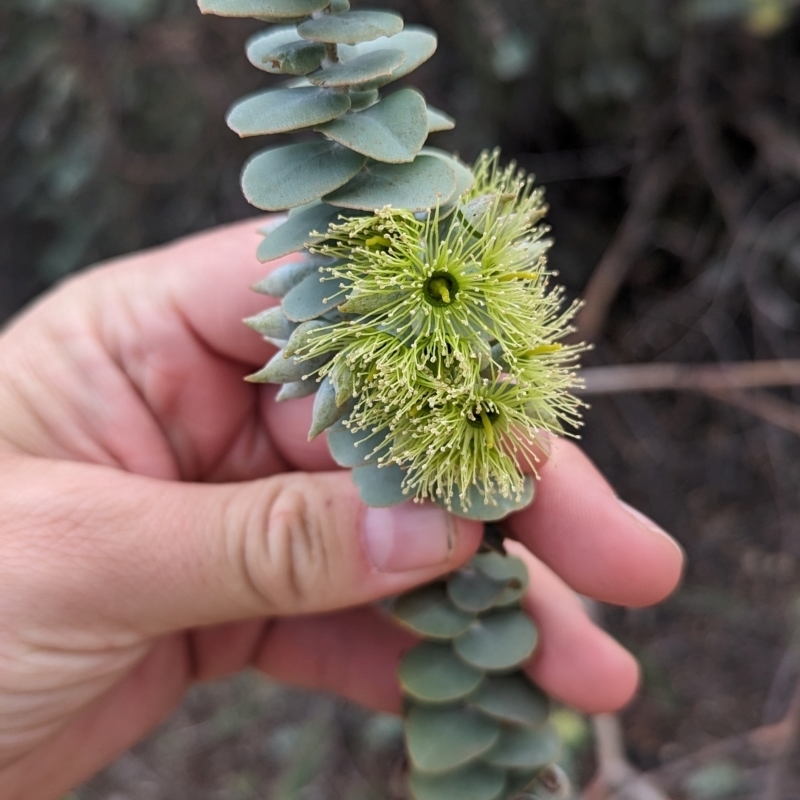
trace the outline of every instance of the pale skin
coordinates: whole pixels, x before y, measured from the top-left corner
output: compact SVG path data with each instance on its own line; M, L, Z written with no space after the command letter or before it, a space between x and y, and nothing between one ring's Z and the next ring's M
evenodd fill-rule
M6 800L48 800L60 797L140 739L172 711L190 685L253 667L278 680L335 692L372 708L397 712L400 700L394 674L400 656L415 640L371 607L371 602L430 580L466 562L480 545L480 526L420 505L390 515L365 511L348 476L331 462L323 437L307 443L311 401L275 404L275 388L246 384L242 378L269 359L273 349L238 321L264 308L268 300L247 290L271 268L255 260L256 224L252 220L106 264L68 281L12 321L0 335L0 687L0 796ZM613 491L575 444L559 441L543 461L537 500L506 525L533 576L526 604L540 625L542 645L527 671L547 692L587 712L611 711L627 703L637 689L638 671L634 659L588 618L576 593L624 606L643 606L660 601L676 587L682 568L682 552L666 534L619 503ZM414 533L427 525L430 537Z

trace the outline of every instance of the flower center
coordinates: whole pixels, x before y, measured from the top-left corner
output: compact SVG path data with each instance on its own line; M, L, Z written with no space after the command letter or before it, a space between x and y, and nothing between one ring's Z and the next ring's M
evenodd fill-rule
M459 285L455 278L448 272L434 272L425 283L423 289L423 293L426 301L431 305L438 307L443 307L451 305L454 301L459 291Z
M470 426L483 430L486 435L487 444L490 449L495 447L494 425L500 420L500 414L497 410L491 409L481 406L473 409L471 415L466 415L466 420Z

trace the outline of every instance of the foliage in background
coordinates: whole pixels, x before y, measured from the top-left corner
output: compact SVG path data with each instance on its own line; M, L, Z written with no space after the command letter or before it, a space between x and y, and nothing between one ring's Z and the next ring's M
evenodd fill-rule
M800 36L796 2L765 0L375 0L374 6L400 9L409 23L424 23L440 31L440 52L416 80L431 103L458 118L459 126L440 141L469 159L495 143L545 184L558 246L551 260L573 292L582 291L599 263L618 277L612 313L597 330L598 361L689 361L796 356L800 348ZM256 145L238 140L223 124L224 112L236 97L266 84L241 55L242 43L258 25L199 17L193 0L94 0L87 2L3 0L0 17L0 318L59 275L105 257L251 213L238 192L238 167ZM645 690L626 718L630 753L639 768L658 770L716 741L780 717L800 667L800 650L790 635L790 616L800 579L800 448L792 435L691 394L600 399L588 415L584 444L621 494L677 534L690 554L685 586L675 599L656 610L612 610L605 622L644 662ZM275 696L262 706L263 719L212 740L204 721L231 698L204 688L170 725L180 735L153 739L77 794L83 798L259 798L282 762L263 758L273 747ZM322 770L312 798L383 796L399 747L377 762L359 742ZM738 783L730 797L760 797L759 772L743 762L735 774L722 763L672 786L677 795L708 796L711 784ZM234 789L224 782L231 773L243 776ZM252 704L252 686L238 706Z
M220 118L236 96L263 83L241 57L241 42L255 27L250 20L225 23L197 15L192 0L8 0L0 11L0 253L4 269L0 284L0 316L5 316L31 292L92 261L162 241L249 213L236 188L238 166L254 146L231 138ZM682 6L665 0L536 1L506 0L492 4L469 0L396 0L379 4L401 10L410 22L430 23L442 33L442 54L421 76L428 97L458 117L461 125L443 141L469 159L498 139L508 157L533 154L590 148L583 158L567 156L547 160L544 180L620 174L632 160L636 134L649 103L673 89L680 50L700 25L739 23L769 34L789 23L794 0L687 0ZM577 278L578 284L593 262L581 252ZM612 190L611 207L616 212L620 193ZM789 55L776 48L774 61ZM736 46L748 47L734 31ZM452 2L464 13L450 14Z

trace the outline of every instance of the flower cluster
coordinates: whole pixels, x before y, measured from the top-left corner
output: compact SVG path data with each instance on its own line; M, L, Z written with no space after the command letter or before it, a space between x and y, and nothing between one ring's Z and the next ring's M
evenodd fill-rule
M333 260L324 269L333 295L346 290L347 299L338 306L342 317L311 332L297 359L331 358L319 372L351 395L353 408L345 424L366 439L382 442L379 462L398 464L405 472L404 489L418 498L433 498L450 505L455 496L463 501L476 485L487 502L497 496L520 497L524 484L524 472L537 469L537 437L541 431L564 432L564 426L579 424L580 402L570 392L578 382L573 368L581 347L561 344L577 306L563 307L563 290L552 287L547 267L548 229L542 222L546 209L541 191L513 165L502 170L495 152L477 161L473 188L454 206L425 215L389 208L330 227L325 242L312 250Z

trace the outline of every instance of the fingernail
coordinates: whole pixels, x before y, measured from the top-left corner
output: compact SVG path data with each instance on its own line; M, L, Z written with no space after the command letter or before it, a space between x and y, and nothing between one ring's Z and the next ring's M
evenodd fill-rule
M364 540L369 560L377 570L390 573L397 573L435 566L446 562L455 548L455 528L452 518L443 510L433 505L409 502L392 508L367 508L363 516Z
M652 533L658 534L670 543L679 553L683 560L684 552L679 543L656 523L637 509L619 499L619 503L626 512L642 527Z

